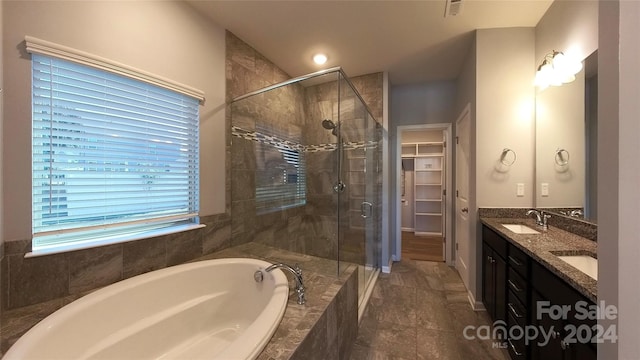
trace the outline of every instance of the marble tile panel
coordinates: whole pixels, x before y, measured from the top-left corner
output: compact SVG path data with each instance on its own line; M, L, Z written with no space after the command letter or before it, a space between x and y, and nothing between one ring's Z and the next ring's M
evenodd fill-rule
M167 266L167 261L166 257L167 251L166 236L152 238L129 242L123 244L123 278L127 278L142 274L151 271L161 269Z
M255 226L256 220L256 205L255 200L246 200L244 201L232 201L231 208L231 242L232 246L243 244L252 241L254 235L256 230Z
M232 140L231 153L231 170L251 170L255 171L256 167L256 163L255 142L249 140L234 136ZM236 179L232 177L231 180ZM231 181L232 185L233 181Z
M8 257L3 255L0 259L0 318L1 318L3 310L8 308L8 286L9 282L8 269Z
M337 322L339 324L338 331L338 346L340 359L348 359L351 353L351 348L357 337L358 328L357 291L357 273L354 272L336 296Z
M166 241L167 243L167 266L171 266L181 264L196 258L202 256L202 231L198 231L201 229L197 229L169 235Z
M23 254L30 252L32 249L32 239L22 239L24 240L19 240L5 241L3 246L4 250L4 255Z
M65 254L56 254L38 257L24 258L24 254L17 254L15 255L6 255L8 262L8 299L7 308L15 308L34 304L65 296L69 294L69 266Z
M330 195L307 195L307 201L306 212L310 214L328 216L335 216L336 210L336 200L332 194Z
M205 221L206 227L202 236L203 255L209 254L229 247L231 246L231 218L227 218L222 220L217 220L209 222Z
M337 355L337 346L333 347L332 352L329 346L326 332L327 324L327 319L326 314L322 314L315 323L302 342L296 349L291 358L292 360L296 359L303 360L321 360L333 358Z
M336 182L336 177L332 168L327 170L313 170L307 171L307 176L306 180L307 186L307 192L308 196L321 195L328 195L333 196L334 191L333 190L334 183Z
M231 169L231 175L232 187L231 194L234 201L238 201L255 199L256 195L256 181L255 170L247 170Z
M226 40L226 53L230 60L254 73L256 72L256 51L232 33L226 30L225 42Z
M123 279L123 244L118 244L75 251L66 253L69 266L69 292L72 294L83 292L100 287L108 285Z

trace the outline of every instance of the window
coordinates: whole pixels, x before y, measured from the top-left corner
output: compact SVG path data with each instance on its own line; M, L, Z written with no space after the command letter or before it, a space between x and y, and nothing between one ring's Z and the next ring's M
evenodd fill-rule
M99 68L40 54L32 53L32 130L33 182L32 186L34 251L78 245L176 226L194 224L197 220L199 201L198 144L199 99L170 89Z
M264 135L269 131L256 124L257 131L256 154L257 159L256 178L256 209L258 214L271 212L306 204L306 183L304 155L302 146L290 140L285 140L286 134ZM269 132L273 133L273 128Z

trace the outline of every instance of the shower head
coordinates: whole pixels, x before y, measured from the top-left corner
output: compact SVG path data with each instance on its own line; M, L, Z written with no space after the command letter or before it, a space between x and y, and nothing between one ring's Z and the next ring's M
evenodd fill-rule
M331 130L336 128L336 124L331 120L327 119L323 119L325 120L322 120L322 126L326 129Z
M328 119L323 119L325 120L322 120L322 127L328 130L332 130L332 134L336 136L337 136L337 126L333 121Z

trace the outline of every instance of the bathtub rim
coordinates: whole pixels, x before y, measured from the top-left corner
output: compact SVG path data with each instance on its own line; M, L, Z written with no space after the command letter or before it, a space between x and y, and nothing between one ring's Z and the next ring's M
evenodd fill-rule
M233 257L194 261L163 268L134 276L103 287L85 295L65 305L38 322L26 332L8 349L2 358L8 360L25 358L33 347L32 343L39 343L45 337L50 335L51 329L59 328L59 322L68 321L79 312L92 306L106 296L118 294L148 281L149 276L163 278L182 271L207 267L212 265L241 264L254 265L256 270L263 270L273 263L262 259L239 257ZM283 318L288 303L289 293L289 285L287 277L283 271L277 269L267 274L273 276L275 282L273 294L260 313L247 328L242 335L261 336L255 347L248 352L246 348L247 341L234 341L229 347L218 353L217 358L225 354L225 359L255 359L262 351L273 336ZM268 331L264 332L257 330L256 323L267 327ZM268 319L273 318L274 310L276 315L276 321L270 321L266 324ZM242 356L235 356L232 350L241 352ZM255 281L250 277L246 281Z

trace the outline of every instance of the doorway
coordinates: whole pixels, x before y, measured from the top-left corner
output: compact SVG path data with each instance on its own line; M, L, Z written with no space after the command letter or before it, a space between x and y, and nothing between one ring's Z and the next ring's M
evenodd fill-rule
M451 198L447 191L451 183L451 155L450 150L451 124L431 124L429 125L403 126L398 127L397 150L397 207L397 246L396 251L397 257L415 260L435 261L451 263L453 259L448 240L451 236L451 217L449 212L451 208Z

